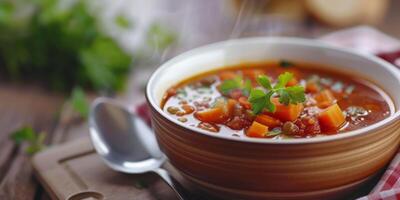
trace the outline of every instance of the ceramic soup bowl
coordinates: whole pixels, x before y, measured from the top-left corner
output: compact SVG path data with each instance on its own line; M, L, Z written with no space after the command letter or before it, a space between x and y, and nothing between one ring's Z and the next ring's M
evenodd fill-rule
M225 199L339 199L358 189L389 162L397 150L400 138L400 72L392 65L378 58L331 46L313 40L290 38L249 38L228 41L209 45L195 49L174 58L164 64L153 74L148 83L146 94L148 102L151 108L153 127L160 146L170 162L191 186L207 194ZM383 89L392 99L393 113L387 118L370 126L353 131L323 137L279 140L248 138L227 137L201 130L195 127L186 126L164 113L160 106L161 100L167 89L183 80L198 74L223 67L238 64L242 62L255 62L281 59L323 64L322 67L353 74L371 81Z

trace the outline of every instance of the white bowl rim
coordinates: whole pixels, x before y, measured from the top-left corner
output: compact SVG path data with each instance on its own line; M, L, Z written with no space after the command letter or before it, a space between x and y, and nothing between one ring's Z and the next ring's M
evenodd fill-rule
M163 71L174 64L191 56L202 52L216 48L219 48L227 44L254 42L269 42L293 44L311 47L322 48L349 54L367 59L378 64L379 66L384 68L394 74L397 79L400 80L400 71L394 66L386 61L371 54L357 52L350 49L335 46L324 43L315 39L308 39L292 37L250 37L248 38L233 39L210 44L195 48L179 55L169 60L163 64L153 73L148 81L146 89L146 96L147 100L150 104L159 114L177 125L203 135L226 140L249 143L270 144L301 144L314 143L329 142L335 140L339 140L358 136L365 133L371 133L375 130L386 126L400 119L400 109L397 107L392 115L372 125L358 129L333 135L328 135L320 137L287 139L279 140L269 139L267 138L233 137L212 133L192 126L186 126L173 118L163 111L160 106L158 106L150 90L156 79L158 77L163 74ZM392 94L388 94L392 99L395 98Z

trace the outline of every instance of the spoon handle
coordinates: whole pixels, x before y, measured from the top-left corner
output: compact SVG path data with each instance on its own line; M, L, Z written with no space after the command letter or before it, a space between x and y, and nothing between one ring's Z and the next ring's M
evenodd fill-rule
M162 168L157 168L159 169L152 170L157 174L172 188L179 200L188 200L190 199L187 194L182 185L175 179L171 176L169 174L166 170Z

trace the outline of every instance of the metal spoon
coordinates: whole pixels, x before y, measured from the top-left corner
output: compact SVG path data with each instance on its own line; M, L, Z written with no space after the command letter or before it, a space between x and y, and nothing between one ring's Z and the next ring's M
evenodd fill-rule
M159 148L153 132L141 119L113 100L106 98L98 98L93 102L89 118L89 124L91 139L94 146L97 152L103 159L108 166L117 171L133 174L139 174L149 172L153 172L157 174L173 189L180 200L189 199L183 190L182 186L173 178L169 174L165 169L161 168L162 164L166 161L166 157Z

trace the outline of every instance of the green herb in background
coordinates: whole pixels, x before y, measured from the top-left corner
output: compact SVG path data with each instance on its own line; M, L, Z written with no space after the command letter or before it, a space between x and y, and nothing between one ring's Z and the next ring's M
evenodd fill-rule
M27 126L26 126L19 129L10 135L10 138L17 144L21 144L25 142L29 144L25 150L27 153L31 155L41 150L45 147L44 143L45 135L44 133L36 133L31 127Z
M71 94L70 102L73 109L77 112L84 118L86 119L88 117L89 111L90 108L89 103L86 98L86 96L84 92L80 87L75 87L77 88L74 88Z
M132 26L132 22L125 17L121 15L119 15L115 18L115 22L119 27L124 28L131 28Z
M121 89L132 62L132 56L124 52L115 41L103 32L98 22L98 17L91 14L85 1L79 0L70 7L62 7L59 0L44 0L40 1L22 0L3 0L0 4L0 67L0 74L6 74L5 78L16 80L32 80L39 81L50 88L61 91L69 91L75 84L91 89L102 89L117 90ZM118 16L116 20L119 25L128 26L129 21Z
M284 74L279 75L277 83L273 87L270 80L267 76L263 75L258 76L257 81L264 89L256 88L250 92L249 101L252 105L253 113L258 114L265 108L270 112L275 112L275 105L271 101L271 97L275 94L279 94L279 102L286 105L291 104L301 103L305 101L305 96L304 87L300 86L296 86L286 87L286 84L293 78L293 74L288 72L282 73Z

